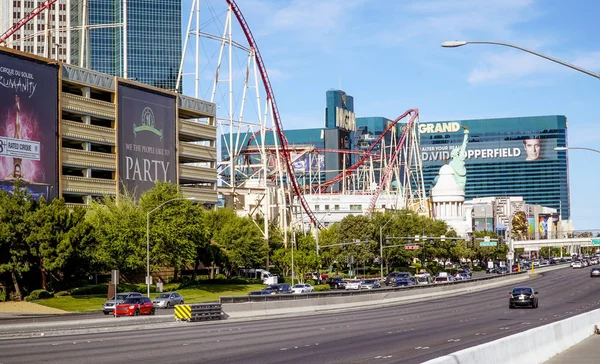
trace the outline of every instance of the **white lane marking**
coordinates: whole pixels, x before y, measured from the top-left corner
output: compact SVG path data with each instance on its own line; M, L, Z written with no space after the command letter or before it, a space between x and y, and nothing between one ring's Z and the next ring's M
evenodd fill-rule
M287 348L282 348L279 350L283 351L287 350Z

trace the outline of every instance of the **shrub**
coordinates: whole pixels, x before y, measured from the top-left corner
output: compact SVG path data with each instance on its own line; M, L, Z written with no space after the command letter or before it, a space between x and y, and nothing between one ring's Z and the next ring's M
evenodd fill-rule
M56 293L53 295L57 297L64 296L69 296L71 295L70 292L66 291L60 291Z
M70 290L71 295L99 295L101 294L106 295L108 291L108 285L106 284L103 284L99 285L89 285L81 287L74 288Z
M315 292L328 291L330 290L330 286L327 284L320 284L322 285L318 285L314 286L314 288Z
M37 290L32 291L30 295L25 298L26 301L32 301L42 299L50 298L54 297L54 294L45 290L41 289Z

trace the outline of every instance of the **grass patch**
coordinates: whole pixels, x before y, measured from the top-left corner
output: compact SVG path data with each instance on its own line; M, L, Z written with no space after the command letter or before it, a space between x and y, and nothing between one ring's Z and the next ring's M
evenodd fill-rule
M176 291L184 297L186 304L200 303L205 302L218 302L220 296L235 296L246 295L250 292L256 290L260 290L266 287L262 284L235 285L227 284L213 284L203 285L201 284L196 286L184 288ZM43 299L32 301L38 304L70 312L81 312L100 311L102 307L102 303L106 300L106 295L76 295L74 296L61 296L47 299ZM153 298L159 293L151 293L150 297Z

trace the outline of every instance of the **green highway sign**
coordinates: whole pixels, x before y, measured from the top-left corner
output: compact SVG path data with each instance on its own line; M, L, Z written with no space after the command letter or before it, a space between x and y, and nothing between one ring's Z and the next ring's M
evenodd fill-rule
M595 245L600 245L600 238L596 239L591 239L592 244Z
M479 243L480 247L486 247L497 246L497 242L493 241L489 241L489 242L484 241Z

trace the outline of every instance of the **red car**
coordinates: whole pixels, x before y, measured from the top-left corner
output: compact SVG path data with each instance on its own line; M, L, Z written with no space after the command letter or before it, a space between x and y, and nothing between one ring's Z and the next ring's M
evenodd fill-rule
M155 309L151 300L147 297L132 297L126 299L123 303L119 303L116 307L114 313L114 317L123 316L137 316L141 314L155 315Z

